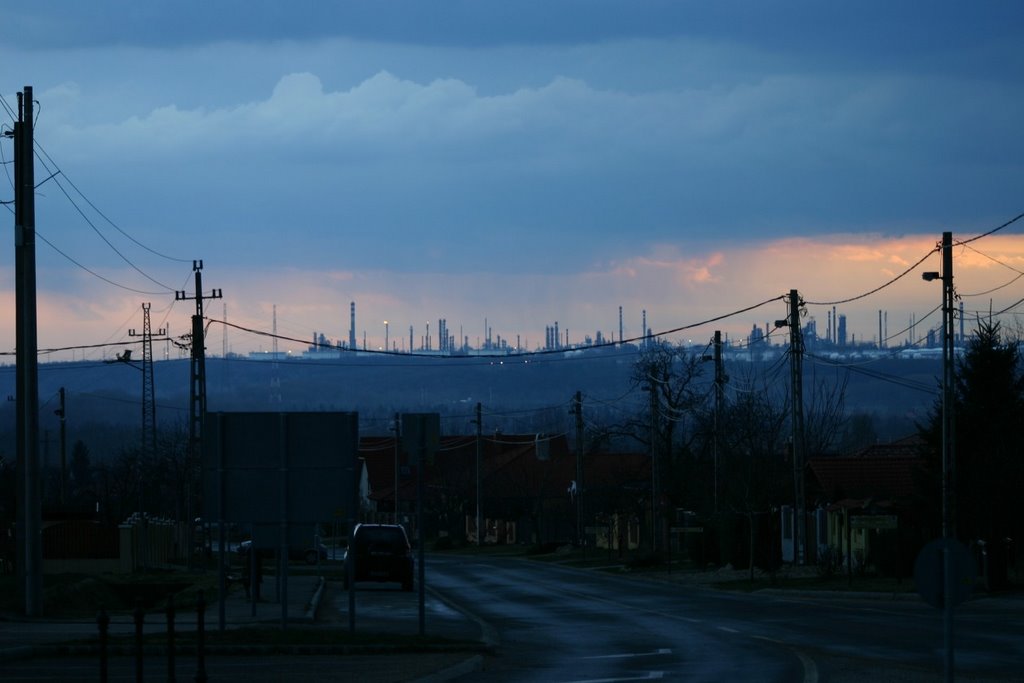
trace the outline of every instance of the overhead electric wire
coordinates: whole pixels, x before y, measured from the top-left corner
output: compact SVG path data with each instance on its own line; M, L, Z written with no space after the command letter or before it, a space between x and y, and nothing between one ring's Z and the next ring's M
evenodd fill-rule
M34 235L55 251L74 265L91 275L113 286L129 291L140 294L152 296L159 296L167 294L167 291L163 291L157 292L141 290L116 282L92 270L76 260L57 247L43 236L37 229ZM155 284L162 284L158 282Z
M1012 304L1001 310L990 314L992 316L997 316L1002 315L1008 312L1024 303L1024 298L1018 300Z
M173 288L157 280L144 271L120 251L96 226L90 219L62 185L54 172L53 178L56 184L61 191L82 218L110 249L130 267L148 280L170 292L176 291ZM42 161L45 169L50 172L50 169L40 155L35 156ZM46 242L52 247L52 243ZM106 281L110 281L103 278Z
M144 244L125 231L96 206L77 186L57 164L37 140L35 144L38 149L50 162L56 170L55 175L60 174L64 179L87 204L105 221L112 227L133 243L152 254L170 261L185 263L191 263L193 259L186 259L167 255Z
M347 353L359 353L401 357L420 357L444 359L483 358L501 360L522 357L533 357L577 351L619 347L625 344L657 338L700 327L754 310L773 302L785 299L787 295L778 296L744 308L698 322L655 333L612 342L591 345L580 348L543 349L532 351L519 351L507 353L483 353L466 356L460 355L443 356L413 352L397 352L389 350L363 349L356 349L327 345L327 349ZM310 340L290 337L243 326L223 320L208 318L210 323L217 323L259 336L308 345ZM313 346L321 347L320 343Z
M1021 273L1006 283L985 291L976 293L960 294L958 295L962 298L969 298L987 295L1000 290L1011 285L1016 282L1024 276L1024 273Z
M1021 213L1002 224L986 232L965 240L957 240L953 242L954 246L959 245L965 245L991 235L1011 225L1024 217L1024 213Z
M942 302L919 319L915 319L914 323L899 331L885 338L883 341L887 343L891 340L900 336L910 331L918 325L921 321L926 320L932 315L941 309L943 305Z
M824 302L815 302L805 301L804 304L810 306L831 306L845 304L865 298L874 294L890 286L917 268L929 257L938 251L940 247L936 247L931 250L915 263L904 271L883 284L869 291L859 295L840 300Z
M917 391L925 393L933 394L937 393L937 388L926 384L876 371L872 371L857 365L851 365L842 363L806 352L805 356L822 364L845 369L851 372L855 372L876 379Z

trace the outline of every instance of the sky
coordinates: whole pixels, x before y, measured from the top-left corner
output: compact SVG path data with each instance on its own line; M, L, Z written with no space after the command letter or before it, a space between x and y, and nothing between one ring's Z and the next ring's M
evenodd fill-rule
M822 335L834 301L856 339L877 340L880 310L893 346L911 318L938 327L939 286L921 281L918 271L940 269L934 246L948 229L958 241L988 232L1024 213L1024 138L1019 133L1024 114L1024 6L1016 2L632 2L611 0L414 2L100 1L79 3L39 0L6 9L0 28L0 95L10 108L1 119L8 130L18 91L29 84L35 98L37 272L40 349L91 347L46 355L43 360L110 357L142 329L142 304L151 304L153 328L186 333L195 303L175 300L175 290L194 295L192 260L202 259L204 294L219 288L224 297L205 302L208 318L271 333L298 339L348 340L350 301L356 301L358 343L382 348L387 323L392 345L404 350L444 318L451 332L478 346L486 332L534 349L556 321L574 344L598 332L616 339L621 305L626 338L641 335L643 311L653 333L687 327L668 339L704 341L720 328L733 341L787 314L782 295L797 288ZM1023 219L955 250L954 281L969 316L1005 309L1009 326L1024 294ZM14 253L10 242L0 250L0 352L14 350ZM272 340L212 322L208 327L210 353L270 350ZM13 151L6 137L0 145L8 175ZM9 176L1 176L3 201L13 197ZM279 349L301 351L305 344L281 340ZM863 298L922 260L918 269Z

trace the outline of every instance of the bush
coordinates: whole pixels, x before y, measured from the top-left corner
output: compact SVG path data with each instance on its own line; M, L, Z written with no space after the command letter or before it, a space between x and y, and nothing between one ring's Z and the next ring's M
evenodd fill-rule
M658 566L665 563L665 556L660 552L649 552L640 555L628 562L628 566L632 569L646 569Z
M834 546L830 545L820 553L817 566L819 576L825 578L833 576L842 568L843 556L840 550Z
M561 543L557 542L546 542L531 545L527 552L530 555L534 555L549 554L555 552L560 547Z

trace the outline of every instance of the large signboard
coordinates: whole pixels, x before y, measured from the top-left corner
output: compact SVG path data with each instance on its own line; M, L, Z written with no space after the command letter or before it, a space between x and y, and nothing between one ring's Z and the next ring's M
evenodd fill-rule
M333 520L338 510L355 511L355 484L358 471L358 415L354 413L278 413L240 412L208 414L204 430L203 463L204 514L208 519L239 523L303 525Z

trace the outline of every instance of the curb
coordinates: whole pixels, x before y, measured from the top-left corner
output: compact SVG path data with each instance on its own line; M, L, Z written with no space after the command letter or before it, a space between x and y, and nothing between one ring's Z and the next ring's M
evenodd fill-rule
M438 672L414 679L414 683L441 683L459 678L468 674L481 671L483 667L483 655L476 655L469 658L463 662Z
M751 594L778 597L837 599L912 602L910 601L924 602L917 593L906 592L902 593L859 591L811 590L764 588L752 592Z
M326 582L325 577L320 576L317 588L315 590L311 598L304 615L304 619L310 621L315 621L319 606L324 590Z

